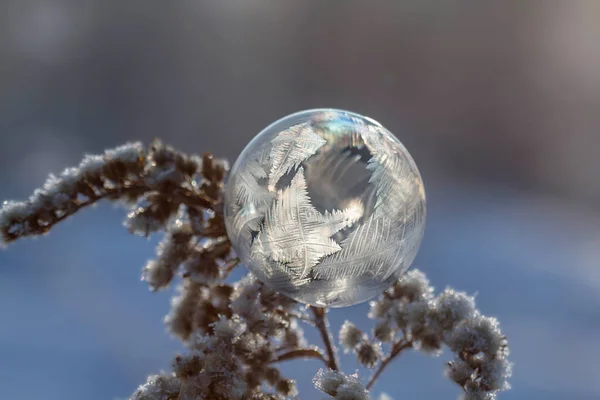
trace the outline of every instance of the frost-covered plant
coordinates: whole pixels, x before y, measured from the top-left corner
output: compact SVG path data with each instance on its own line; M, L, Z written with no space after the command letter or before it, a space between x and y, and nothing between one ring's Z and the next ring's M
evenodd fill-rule
M226 162L206 154L202 157L186 155L156 141L146 149L141 143L126 144L99 155L86 155L78 167L65 169L59 176L50 175L46 183L25 202L6 201L0 211L0 231L4 244L24 237L45 234L56 224L83 208L103 199L122 202L130 208L124 225L133 233L145 236L163 230L164 236L157 249L155 258L144 267L142 275L152 290L165 289L177 275L179 279L178 294L173 298L171 310L165 319L168 330L186 344L188 351L173 360L172 371L150 376L130 397L136 400L177 400L276 399L297 398L296 381L281 374L277 364L293 359L314 358L321 360L325 368L318 371L314 379L315 388L337 400L369 399L369 391L386 367L402 352L411 349L438 355L444 345L455 354L454 359L446 364L446 376L462 387L462 399L494 399L498 392L509 388L507 380L511 374L507 342L496 319L484 316L475 308L473 297L448 289L436 296L425 275L417 270L412 270L376 300L371 302L369 317L375 321L374 329L365 331L346 320L339 333L339 342L344 351L355 353L360 364L374 371L365 384L357 375L347 375L340 371L336 347L328 324L326 308L304 306L268 288L250 275L232 284L227 277L239 264L226 233L222 214L223 182L229 167ZM322 336L322 347L306 344L301 324L313 327Z

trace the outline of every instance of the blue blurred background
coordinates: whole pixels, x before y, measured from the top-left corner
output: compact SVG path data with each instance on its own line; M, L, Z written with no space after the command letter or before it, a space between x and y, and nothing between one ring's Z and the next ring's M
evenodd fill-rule
M78 162L84 152L95 153L129 140L150 141L154 136L190 152L210 151L233 160L250 139L267 124L291 112L318 106L349 109L379 120L400 138L415 158L425 180L429 207L426 235L415 266L425 271L438 290L448 285L477 295L478 306L485 314L497 316L509 338L515 365L512 391L502 394L500 399L600 399L600 206L600 1L584 1L347 1L341 2L236 0L212 1L0 0L0 199L25 199L48 175ZM121 225L125 211L103 204L60 225L48 237L20 242L0 253L0 397L4 399L91 400L125 398L150 374L168 367L180 344L165 334L162 319L169 308L170 291L153 295L139 279L141 266L152 256L158 238L145 239L129 236ZM384 391L396 399L454 399L460 390L441 375L448 353L436 358L408 352L384 373L374 394ZM287 373L298 378L303 400L319 397L309 381L319 366L315 361L285 365ZM330 313L335 331L348 316L366 325L366 304ZM346 373L358 368L351 356L343 358ZM309 339L318 339L307 327Z

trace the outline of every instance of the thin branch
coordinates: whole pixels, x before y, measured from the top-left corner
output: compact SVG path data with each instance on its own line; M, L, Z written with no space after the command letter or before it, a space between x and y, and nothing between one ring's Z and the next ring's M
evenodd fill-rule
M374 384L388 364L392 362L394 358L400 354L404 350L412 347L413 346L412 342L407 340L403 338L394 344L390 353L385 359L384 358L375 372L370 379L366 387L367 390L370 390Z
M223 267L223 275L221 279L224 280L228 277L231 272L239 265L240 261L241 260L237 257L232 259Z
M305 323L314 327L316 322L307 315L279 308L274 310L275 313L287 318L294 318L299 321L301 321Z
M339 365L337 357L337 349L333 343L333 339L331 333L329 329L329 325L328 320L326 316L326 309L318 307L310 306L310 310L313 312L315 326L319 332L322 338L327 354L327 365L330 369L335 371L339 370Z
M300 358L315 358L319 359L327 366L329 366L328 361L322 353L316 349L308 348L299 348L297 349L291 350L280 355L271 361L271 363L275 363Z
M92 205L101 200L109 198L138 197L155 189L144 183L137 182L113 188L107 188L103 187L99 193L95 193L94 188L91 187L86 200L73 202L71 206L59 215L52 213L44 224L39 224L37 220L37 215L33 213L22 220L18 220L12 221L11 225L27 222L29 223L29 228L28 232L24 234L18 233L11 233L9 225L2 233L6 242L10 242L24 236L31 236L42 235L46 233L55 225L73 215L81 209ZM209 208L214 208L214 202L208 198L205 194L178 187L170 194L175 201L191 206Z
M22 220L13 220L3 233L4 239L7 243L18 239L25 236L33 236L46 234L54 225L68 218L84 207L90 206L105 198L120 196L126 194L138 197L150 190L146 187L133 185L131 186L105 189L102 193L88 196L86 200L73 202L71 206L66 210L60 215L53 213L50 216L50 220L43 224L39 224L37 220L37 215L33 213L29 215ZM26 221L29 225L27 233L10 233L10 226L23 223Z

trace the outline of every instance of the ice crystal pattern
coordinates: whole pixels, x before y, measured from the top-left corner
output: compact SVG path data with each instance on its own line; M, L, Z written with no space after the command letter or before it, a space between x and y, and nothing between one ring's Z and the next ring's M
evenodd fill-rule
M414 259L423 236L425 221L425 197L422 180L413 159L398 139L376 121L352 112L332 109L319 109L299 112L280 119L263 130L245 148L231 170L225 192L225 222L233 247L245 265L262 281L279 291L301 302L317 306L342 307L365 301L383 292L406 271Z

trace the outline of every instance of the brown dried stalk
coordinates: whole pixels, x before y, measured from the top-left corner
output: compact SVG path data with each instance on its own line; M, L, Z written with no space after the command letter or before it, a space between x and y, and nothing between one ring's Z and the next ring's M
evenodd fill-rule
M322 338L327 354L327 366L332 370L339 371L339 364L337 356L337 349L333 343L333 339L329 329L329 323L327 317L327 310L324 308L309 306L310 309L313 315L315 326L318 330Z
M366 386L366 389L369 390L372 388L376 381L387 366L404 350L412 347L413 343L403 338L397 342L393 344L392 349L389 355L383 359L370 379Z

